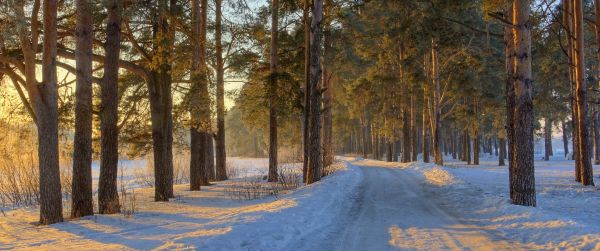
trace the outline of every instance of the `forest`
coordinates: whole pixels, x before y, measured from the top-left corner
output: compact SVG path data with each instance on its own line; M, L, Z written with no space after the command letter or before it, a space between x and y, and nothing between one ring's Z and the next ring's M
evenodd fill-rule
M0 249L62 249L68 246L110 250L198 249L221 250L430 250L561 249L592 250L600 248L600 195L593 181L600 164L600 0L101 0L1 0L0 5L0 235Z

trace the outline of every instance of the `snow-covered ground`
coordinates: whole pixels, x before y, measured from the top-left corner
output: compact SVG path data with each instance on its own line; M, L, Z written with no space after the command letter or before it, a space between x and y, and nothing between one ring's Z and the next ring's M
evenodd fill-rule
M256 175L261 176L267 173L267 161L260 159L234 159L234 164L240 162L238 173L239 178L224 182L218 182L198 192L190 192L187 185L176 185L175 190L176 198L167 203L152 201L153 189L149 188L135 189L135 212L131 215L98 215L47 226L34 226L37 219L37 208L22 208L6 211L4 216L0 215L0 250L15 249L63 250L67 249L90 250L160 250L187 249L214 250L283 250L290 242L326 226L335 224L336 215L343 215L344 207L338 206L351 203L350 197L356 190L358 184L361 180L361 173L350 167L342 167L340 171L324 178L322 182L300 188L288 194L268 197L254 200L242 200L232 199L228 191L241 188L249 185L246 179ZM131 208L131 196L128 201L122 202L125 207Z
M596 187L583 187L578 183L574 181L574 161L565 161L557 157L550 161L535 161L535 169L537 197L537 208L510 205L507 167L498 167L496 158L486 158L482 160L480 166L469 166L461 162L447 160L446 167L440 168L430 164L416 164L409 167L425 177L434 170L441 175L432 175L436 177L444 176L445 181L441 183L434 181L428 182L436 185L426 186L427 190L434 194L439 199L442 206L452 212L463 221L470 224L479 225L502 232L505 238L527 244L531 249L557 249L600 250L600 190ZM600 168L594 166L596 182L600 182Z
M468 166L460 162L448 160L445 168L419 162L405 164L344 158L345 168L310 186L304 186L290 193L253 200L233 200L227 191L248 185L247 178L265 176L267 168L266 159L231 159L239 169L233 180L217 183L198 192L187 191L187 185L176 185L176 198L170 202L152 202L152 188L135 189L135 213L131 215L98 215L47 226L35 226L31 223L37 221L37 209L21 208L5 212L5 216L0 216L0 249L48 249L171 250L175 249L222 250L385 250L390 249L451 250L472 249L481 250L516 249L557 249L600 250L600 191L593 187L583 188L573 180L573 161L555 160L547 162L536 161L536 175L538 207L533 208L511 205L508 198L507 167L498 167L496 158L483 158L480 166Z

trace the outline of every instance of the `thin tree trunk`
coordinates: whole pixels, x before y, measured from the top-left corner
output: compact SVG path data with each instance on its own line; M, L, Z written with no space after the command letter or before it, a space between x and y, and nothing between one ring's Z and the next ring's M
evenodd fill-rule
M471 140L470 136L468 132L466 132L465 135L465 143L466 149L465 153L467 164L470 165L472 164L471 152L472 150L471 144Z
M506 104L506 131L507 137L506 139L508 144L507 153L509 176L509 190L511 199L514 198L515 179L514 177L515 173L514 166L515 159L514 158L515 143L514 136L514 110L515 102L514 75L514 58L515 54L514 47L514 36L512 27L506 26L504 30L505 58L506 84L505 82ZM513 12L511 8L507 8L506 15L512 21Z
M593 133L594 153L594 164L599 166L600 162L600 111L597 110L597 108L593 107Z
M403 45L400 45L399 50L399 56L400 54L399 63L399 70L401 90L402 90L401 113L403 123L402 130L403 149L402 154L401 163L407 163L411 161L411 135L410 106L410 101L408 93L408 81L405 81L404 76L404 69L403 65L404 55L404 49Z
M443 156L441 150L441 129L442 125L441 116L441 109L440 105L441 99L441 94L439 74L439 68L437 42L432 39L432 63L431 70L432 68L433 91L433 102L429 101L433 104L433 115L431 123L432 127L432 135L433 151L436 165L443 165Z
M92 48L93 36L92 13L92 3L88 0L77 0L76 3L77 10L76 15L77 20L76 31L76 48L75 52L77 73L76 84L75 119L75 127L73 160L72 197L71 217L76 218L93 214L92 179L91 165L92 163Z
M217 124L216 149L216 180L222 181L227 179L226 164L225 139L225 129L224 120L225 116L224 105L224 67L222 47L222 0L215 0L215 43L217 83ZM275 138L270 140L270 143L277 142L276 133L276 122L271 121L270 130L272 131L275 126ZM272 103L271 106L271 120L275 119L274 108ZM276 79L273 78L272 88L276 85ZM269 166L270 166L269 172L271 179L271 158ZM275 72L277 61L271 62L273 69L273 63L275 64ZM274 161L275 167L277 162L277 157L275 156ZM275 155L277 146L275 144ZM276 92L273 89L271 93ZM275 38L275 45L276 43L276 36ZM275 2L278 0L272 0Z
M57 0L45 0L43 6L44 14L44 29L42 67L42 83L36 86L29 86L29 92L38 122L38 155L39 157L40 223L44 225L51 224L63 221L62 210L62 198L59 167L58 134L58 97L56 69L57 41Z
M563 143L563 147L565 156L566 158L569 154L568 138L568 134L566 130L566 123L564 120L562 121L561 122L562 135Z
M428 102L424 102L423 104L423 108L422 115L423 116L422 120L423 124L422 128L422 158L423 162L428 163L429 163L429 148L428 141L429 143L429 138L428 131L429 133L428 126L428 120L426 104Z
M331 1L327 1L325 4L324 16L330 18L325 18L323 41L324 47L324 53L322 65L322 71L323 99L323 140L322 144L323 152L323 167L326 167L332 164L334 160L333 145L333 113L333 90L332 88L333 74L329 69L330 62L328 62L330 52L333 44L331 33L331 17L332 5Z
M311 106L311 121L310 126L311 130L310 135L310 157L307 184L310 184L320 180L322 169L322 161L320 148L321 139L320 130L321 125L320 121L321 99L321 88L319 88L319 81L321 76L320 59L322 40L323 0L314 0L311 9L312 14L310 43L311 47L310 54L310 58Z
M304 83L305 87L304 100L304 117L303 152L303 181L306 182L309 163L310 137L310 120L311 122L310 113L311 110L310 105L311 89L310 76L310 33L309 4L309 0L304 0L303 12L304 34ZM365 154L365 148L363 143L362 147L363 155ZM361 138L363 138L364 134L361 127Z
M530 21L529 21L531 0L515 0L513 3L513 30L515 46L515 61L514 65L515 73L515 80L514 84L515 96L514 119L514 160L514 167L515 175L513 203L518 205L531 206L536 206L533 149L533 89L531 77L531 46Z
M505 165L506 147L506 143L505 139L500 139L499 146L500 147L499 152L499 166L503 166Z
M417 161L418 157L418 148L417 141L418 135L417 131L416 110L416 102L415 100L416 98L413 92L410 98L410 128L411 132L410 139L410 149L412 153L411 160L413 161Z
M278 0L272 0L271 11L271 40L270 63L270 73L269 100L269 116L270 120L269 125L269 161L268 182L275 182L278 180L277 171L278 164L277 163L277 115L276 109L277 103L277 62L278 58L277 55L278 41L277 43L278 35Z
M551 155L552 155L551 151L552 147L552 127L551 122L549 118L545 118L544 133L544 149L545 147L544 155L544 159L545 161L549 161Z

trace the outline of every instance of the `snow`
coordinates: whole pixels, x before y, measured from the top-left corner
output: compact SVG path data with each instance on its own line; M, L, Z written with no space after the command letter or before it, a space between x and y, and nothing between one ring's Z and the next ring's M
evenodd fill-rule
M239 172L247 174L244 178L217 183L198 192L189 191L187 185L175 185L176 198L168 202L152 202L153 188L135 189L135 213L131 215L98 215L46 226L34 226L38 216L36 208L21 208L6 212L6 216L0 216L0 250L9 249L38 249L42 250L78 248L116 250L161 250L184 249L219 250L281 250L292 241L307 236L310 231L317 231L325 226L335 224L335 216L342 208L338 206L350 203L349 198L356 190L361 180L361 173L349 166L324 178L322 182L300 188L288 194L247 201L233 200L226 194L229 188L243 186L244 180L250 174L264 175L267 171L266 161L254 159L246 162L240 169L250 168Z
M508 196L508 178L507 167L498 167L495 157L482 157L481 165L475 166L448 159L443 167L421 162L397 163L349 158L343 158L340 170L314 184L301 187L290 193L250 200L232 199L228 192L232 189L243 188L255 179L262 183L269 162L265 159L231 158L231 165L236 167L232 180L217 183L198 192L190 192L185 184L175 186L176 198L168 202L152 202L153 188L135 188L135 196L123 202L124 206L134 205L135 212L131 214L98 215L47 226L34 226L38 216L36 208L17 208L0 215L0 249L39 249L150 250L196 249L203 250L377 250L400 249L423 250L456 250L469 249L480 250L517 249L540 250L554 249L565 250L600 250L600 194L597 187L583 187L573 180L573 161L567 161L558 156L547 162L536 159L537 208L511 205ZM292 164L286 167L299 172L300 165ZM600 173L600 168L595 168L595 174Z
M461 220L469 224L478 225L501 232L504 238L527 244L529 249L557 249L600 250L600 194L597 187L583 187L573 179L574 165L573 161L557 160L561 157L555 157L553 161L535 161L536 172L537 208L517 206L510 204L508 185L508 172L507 167L497 167L497 159L489 157L483 159L480 166L468 166L462 162L452 161L447 161L446 166L441 168L453 177L454 182L446 182L438 186L428 186L427 190L436 197L444 208L460 216ZM426 177L429 164L418 163L407 167ZM595 167L595 174L600 173L600 168ZM444 174L435 180L443 179L448 175Z

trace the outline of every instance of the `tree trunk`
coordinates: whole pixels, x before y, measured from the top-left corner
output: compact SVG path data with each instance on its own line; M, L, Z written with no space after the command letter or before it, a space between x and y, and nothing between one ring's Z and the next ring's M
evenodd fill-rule
M277 62L278 58L277 55L278 41L277 43L278 35L278 0L272 0L271 13L271 40L270 63L270 73L269 100L269 119L270 117L269 126L269 161L268 182L276 182L278 179L277 175L278 175L277 169L278 165L277 161L277 115L276 111L277 101Z
M400 45L399 50L399 75L401 88L402 92L401 101L401 113L403 123L402 128L402 138L403 146L401 162L403 163L407 163L411 161L411 135L410 106L410 101L408 93L408 81L405 81L404 74L403 59L404 61L404 49L403 45Z
M530 13L531 0L515 0L513 3L513 27L515 55L516 55L514 65L515 72L514 83L515 96L514 117L514 158L514 168L515 174L513 203L518 205L531 206L536 206L536 201L535 190L533 144L533 98L531 74L531 54Z
M544 149L545 147L544 155L544 159L545 161L549 161L551 154L552 156L551 150L552 152L552 127L551 122L549 118L545 118L544 133Z
M311 48L310 53L310 66L311 98L310 146L310 155L307 184L310 184L320 180L322 169L322 161L320 148L321 139L320 130L321 124L320 120L321 100L321 88L319 88L319 82L321 75L321 70L320 63L322 31L323 9L323 0L314 0L311 9L312 15L310 41Z
M499 155L499 166L504 166L505 164L506 149L506 143L505 139L500 139L499 146L500 144Z
M28 86L30 96L38 121L38 155L39 159L40 223L44 225L51 224L63 221L62 210L62 198L59 166L58 135L58 95L56 70L57 40L57 0L45 0L43 5L44 25L43 51L42 64L42 83L36 86Z
M216 180L222 181L227 179L226 166L225 137L225 129L224 120L225 116L224 105L224 67L222 47L222 0L215 0L215 49L216 57L217 89L217 133L215 141L216 145ZM273 130L273 125L276 129L276 120L274 123L275 115L274 107L271 103L271 122L270 129ZM272 78L273 82L272 87L276 86L276 79ZM276 133L275 129L275 138L270 143L277 142ZM269 174L271 175L271 159L270 164ZM277 160L276 155L274 161L276 167ZM276 66L277 62L275 61L275 68L274 72L276 72ZM273 71L273 62L271 62L272 66L271 67ZM273 89L271 93L276 92ZM275 44L277 38L275 36ZM275 2L278 0L272 0ZM277 147L275 143L275 149ZM275 46L275 51L277 50Z
M507 149L507 153L509 176L509 189L511 200L514 195L515 182L514 157L515 144L514 135L514 110L515 102L514 75L514 58L515 54L514 47L514 36L512 27L506 26L504 30L505 58L506 84L505 82L506 110L506 130L508 147ZM506 15L512 22L513 11L508 7L506 11Z
M334 160L333 145L333 123L332 119L333 105L333 90L332 88L333 74L329 69L330 61L329 63L330 53L333 46L333 38L331 35L331 23L332 19L331 16L332 6L330 1L325 3L324 17L330 17L325 19L323 40L324 47L322 67L322 71L323 99L323 140L322 144L323 152L323 167L326 167L332 164Z
M172 146L173 138L172 131L173 127L172 110L171 73L170 50L166 48L171 48L173 39L168 20L170 15L168 5L166 0L160 0L158 3L158 23L156 23L155 34L156 43L155 48L154 61L158 61L158 69L153 69L151 73L151 77L148 82L149 86L150 101L152 125L155 185L155 201L165 201L174 196L173 191L173 163Z
M569 154L568 139L568 134L566 130L566 123L565 121L561 121L562 136L563 140L563 147L565 156L566 158Z
M583 4L582 0L573 0L573 4L574 44L574 50L573 60L574 64L575 96L576 110L574 119L577 120L577 142L578 140L577 151L576 166L579 166L580 173L579 174L581 182L584 186L593 185L593 171L590 160L589 153L589 138L587 122L587 85L585 81L584 43Z
M71 217L76 218L89 215L93 215L92 178L91 163L92 165L92 65L92 48L93 36L92 13L92 3L88 0L77 0L76 3L77 10L76 15L77 20L76 31L76 48L75 53L77 74L76 79L75 126L73 158L72 199Z
M208 75L206 61L206 41L208 0L192 0L192 37L194 41L193 48L191 70L191 81L190 98L190 114L192 125L190 129L191 144L190 163L190 190L200 190L202 185L209 185L208 180L214 178L214 171L212 175L207 165L209 145L207 139L210 135L211 122L210 119L211 114L210 109L210 99L208 85Z
M422 116L422 123L423 121L422 130L422 158L423 162L428 163L429 163L429 148L428 141L429 143L429 138L428 131L429 133L428 126L428 120L426 104L427 103L425 98L423 105Z
M417 141L418 135L417 131L416 110L416 102L415 100L416 98L414 93L412 93L410 100L410 128L411 132L410 141L410 149L412 152L411 160L413 161L417 161L418 157L418 150Z
M436 165L443 165L443 156L441 150L441 129L442 125L441 116L441 108L440 104L441 100L441 94L439 74L439 68L437 42L434 40L432 40L432 63L431 70L432 68L433 91L433 98L432 102L433 108L432 110L433 114L432 121L430 121L432 130L432 135L433 151Z
M593 113L594 119L594 164L599 165L600 163L600 109L597 104L594 104L595 110L594 115ZM596 38L600 46L600 0L594 0L595 10ZM599 84L600 86L600 71L598 76ZM598 52L598 59L600 59L600 49ZM600 70L600 66L599 67Z
M101 134L101 153L100 174L98 188L98 201L99 213L104 214L111 214L120 212L120 208L117 185L118 163L118 107L119 100L118 93L118 63L120 52L121 12L122 8L121 1L115 0L107 1L108 18L107 19L107 38L105 46L105 57L103 83L101 89L102 110L100 114Z
M465 151L465 155L468 166L472 164L471 153L472 148L471 147L471 140L470 136L468 132L466 132L465 135L465 147L466 145Z
M216 178L215 158L214 135L210 133L206 133L204 134L206 143L205 156L205 162L204 177L203 177L206 182L202 185L210 185L208 181L211 180L215 180Z
M386 140L386 161L388 162L392 162L393 160L393 144L390 140Z
M593 107L593 133L594 153L594 164L599 166L600 162L600 111L597 110L597 108Z
M310 115L311 107L310 109L311 86L310 79L311 75L310 68L310 33L309 4L309 0L304 0L303 12L304 34L304 83L305 87L304 100L304 112L303 116L304 120L303 149L303 181L306 182L309 163L310 149L310 122L311 120ZM361 127L360 138L363 138L364 132ZM363 143L362 148L363 156L366 150Z

